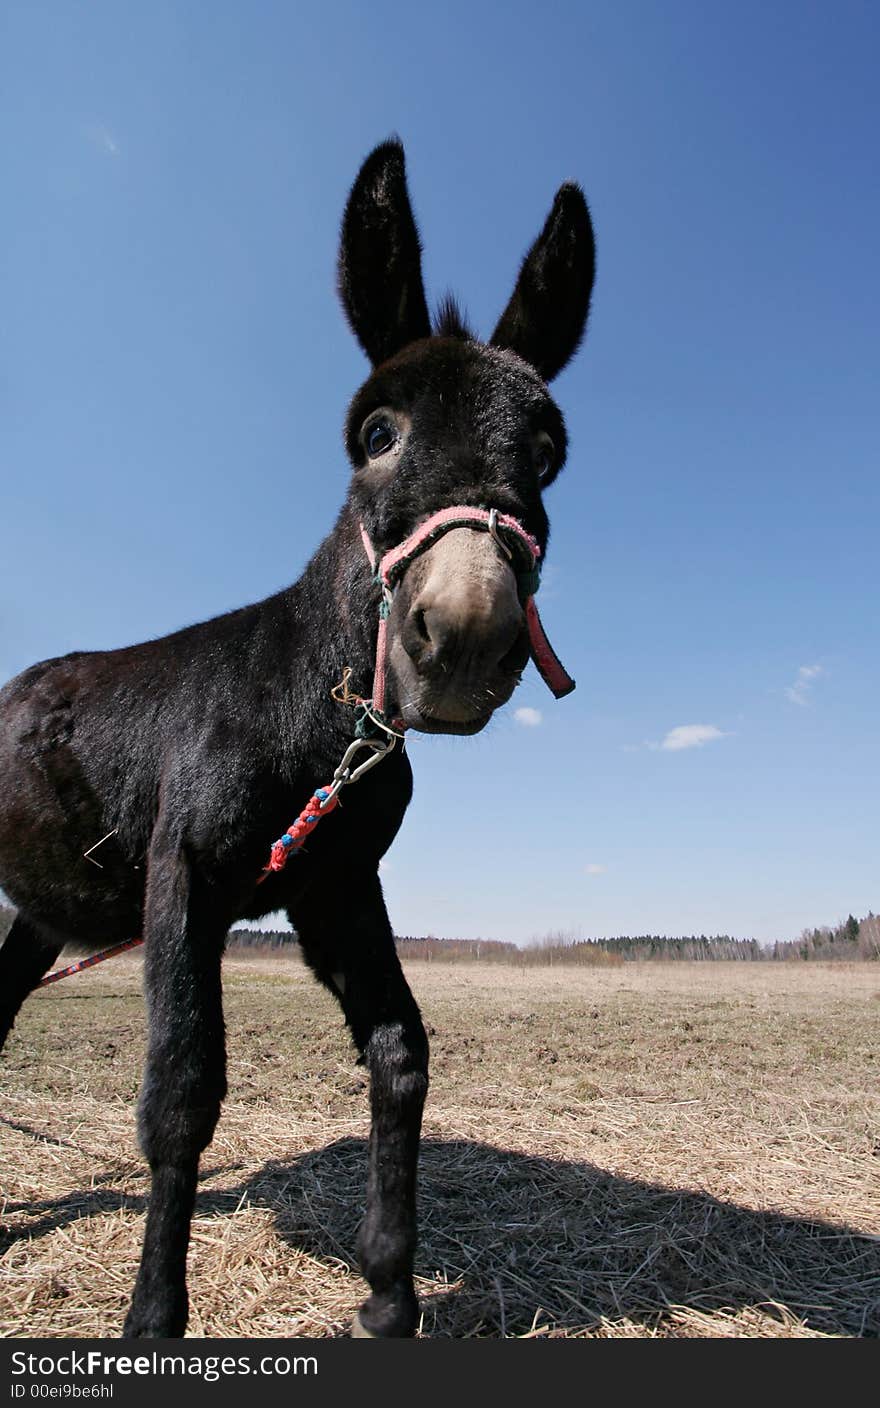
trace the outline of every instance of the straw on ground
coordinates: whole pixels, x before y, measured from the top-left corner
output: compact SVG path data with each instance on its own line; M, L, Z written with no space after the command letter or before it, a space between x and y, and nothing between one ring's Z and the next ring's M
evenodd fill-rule
M880 1011L880 969L869 964L764 965L683 963L568 970L410 964L408 972L431 1032L433 1062L421 1171L421 1240L417 1268L424 1334L433 1336L774 1337L854 1336L880 1333L880 1109L876 1073ZM200 1337L343 1335L364 1292L352 1251L364 1189L367 1090L336 1008L294 957L236 958L225 965L231 1092L215 1142L206 1156L191 1246L191 1333ZM0 1335L106 1337L119 1333L136 1267L147 1182L134 1137L134 1110L143 1046L138 960L127 958L47 990L27 1004L2 1060Z

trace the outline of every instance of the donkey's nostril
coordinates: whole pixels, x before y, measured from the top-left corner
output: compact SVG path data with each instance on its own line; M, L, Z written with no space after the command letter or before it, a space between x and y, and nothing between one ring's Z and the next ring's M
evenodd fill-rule
M495 670L506 676L520 674L528 659L528 640L521 608L507 609L508 604L482 600L475 606L473 601L463 603L454 597L449 600L426 599L423 605L413 605L404 620L400 634L401 641L412 662L424 677L456 675L460 679L489 677Z
M423 668L434 651L435 643L424 609L417 608L410 611L406 618L401 632L403 645L416 667Z
M522 625L511 648L507 650L498 663L498 668L505 674L519 674L524 670L530 656L530 645L528 633L526 626Z

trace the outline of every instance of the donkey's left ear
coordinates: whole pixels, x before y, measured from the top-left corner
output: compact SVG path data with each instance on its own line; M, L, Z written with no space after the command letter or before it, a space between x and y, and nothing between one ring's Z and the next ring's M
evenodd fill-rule
M343 217L338 266L338 283L341 300L352 330L375 367L411 342L430 335L431 330L421 274L421 246L407 191L403 146L393 139L377 147L365 161L353 185Z
M584 332L595 274L595 246L590 214L580 187L568 182L559 189L544 228L524 260L513 295L491 338L492 345L512 350L534 367L548 383L562 370L577 349Z

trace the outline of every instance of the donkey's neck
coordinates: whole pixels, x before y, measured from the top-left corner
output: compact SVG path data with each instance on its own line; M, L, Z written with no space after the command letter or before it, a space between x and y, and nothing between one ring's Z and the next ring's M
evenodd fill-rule
M285 752L312 757L321 754L335 755L343 743L354 735L354 710L336 701L330 693L350 669L351 691L364 695L371 693L378 628L378 595L371 585L372 572L362 544L357 518L348 502L343 507L333 529L314 554L296 584L260 605L261 615L268 627L264 633L266 657L259 665L265 681L273 680L277 735L290 741Z
M350 505L346 503L341 510L334 528L311 558L299 579L290 590L291 602L297 616L297 634L303 654L308 656L312 666L339 679L341 669L347 666L353 671L353 684L368 691L375 661L379 599L371 584L373 574L362 544L358 521Z

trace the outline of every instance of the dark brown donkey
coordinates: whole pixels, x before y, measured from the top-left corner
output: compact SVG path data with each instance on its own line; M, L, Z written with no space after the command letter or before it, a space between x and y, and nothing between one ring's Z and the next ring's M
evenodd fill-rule
M546 387L576 351L585 325L593 279L594 245L588 208L577 185L563 185L490 341L477 341L448 300L431 324L422 283L419 240L408 198L402 147L390 141L370 154L351 190L340 235L339 286L345 313L374 370L351 403L345 433L354 476L338 520L297 583L269 599L141 645L50 660L26 670L0 692L0 882L19 912L0 954L0 1042L23 1002L69 940L99 946L142 934L150 1038L139 1108L139 1132L152 1180L142 1259L124 1332L128 1337L180 1336L188 1320L185 1264L200 1154L212 1139L226 1088L220 957L232 922L286 909L314 974L336 995L369 1073L372 1120L366 1212L358 1237L358 1258L371 1293L358 1314L355 1334L412 1336L419 1312L413 1285L416 1166L428 1064L426 1033L397 958L377 872L410 800L412 779L407 753L394 737L406 728L443 733L476 733L510 696L541 640L532 601L535 559L549 536L542 492L562 467L567 446L563 420ZM287 866L265 871L271 845L290 823L336 771L354 735L356 712L330 695L346 674L349 692L373 696L371 715L358 711L364 750L351 765L377 760ZM425 530L381 587L374 565L421 528ZM83 856L106 833L98 868ZM386 619L376 672L379 608ZM441 511L461 509L454 526Z

